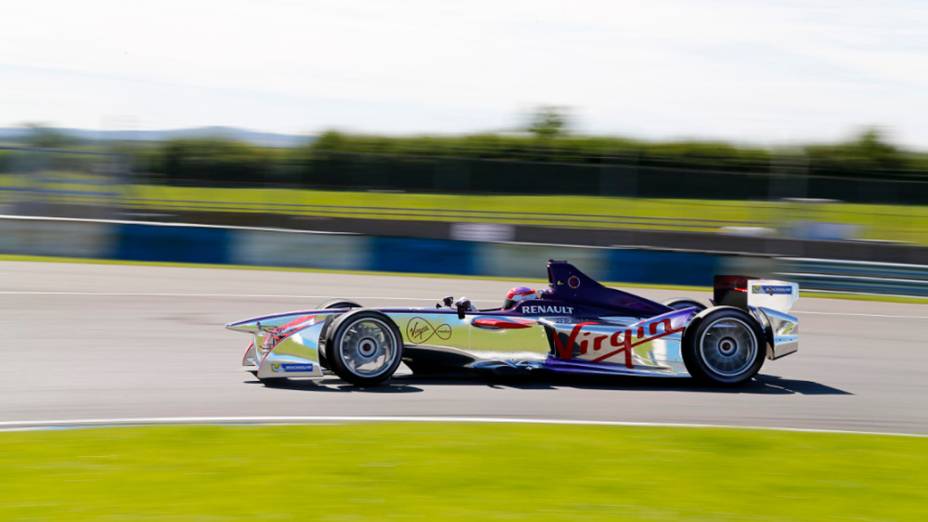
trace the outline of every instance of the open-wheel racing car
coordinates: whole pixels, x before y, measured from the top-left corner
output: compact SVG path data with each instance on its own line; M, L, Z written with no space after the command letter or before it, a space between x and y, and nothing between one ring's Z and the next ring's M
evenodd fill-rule
M356 385L376 385L389 379L403 362L416 374L454 369L547 371L586 374L687 377L723 386L744 383L757 373L766 359L775 359L798 351L798 319L787 313L798 298L798 284L739 276L715 276L712 307L690 299L679 299L661 303L599 284L565 261L549 261L547 265L549 287L539 292L525 287L511 290L501 308L477 309L465 298L455 300L449 296L433 307L367 309L352 301L333 301L313 310L282 313L230 323L227 328L254 336L244 355L243 365L263 381L285 378L320 378L329 371Z

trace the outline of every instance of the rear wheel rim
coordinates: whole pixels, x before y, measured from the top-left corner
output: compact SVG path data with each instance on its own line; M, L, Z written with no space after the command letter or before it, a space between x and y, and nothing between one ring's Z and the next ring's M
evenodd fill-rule
M344 367L353 374L361 377L372 378L377 377L389 371L395 361L398 351L398 339L390 326L380 319L372 318L364 318L350 323L341 336L339 343L339 357Z
M715 374L727 378L735 378L740 376L751 369L755 361L758 349L758 340L751 326L741 319L729 317L723 317L708 324L700 336L699 349L699 355L704 365Z

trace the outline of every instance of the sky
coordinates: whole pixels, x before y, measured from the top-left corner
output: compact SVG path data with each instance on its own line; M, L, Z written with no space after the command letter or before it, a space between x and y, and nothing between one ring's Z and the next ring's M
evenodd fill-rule
M30 122L94 129L159 129L220 125L287 133L316 133L326 129L384 133L456 133L516 130L535 106L568 106L576 132L623 135L653 139L702 138L766 144L841 140L868 126L880 127L897 143L928 150L928 1L718 0L567 0L561 1L309 0L5 1L0 18L0 127Z

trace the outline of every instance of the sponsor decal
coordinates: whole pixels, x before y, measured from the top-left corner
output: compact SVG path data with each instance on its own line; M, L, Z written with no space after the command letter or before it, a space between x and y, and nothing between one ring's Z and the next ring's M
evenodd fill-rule
M630 328L624 328L611 332L596 332L583 329L589 326L602 324L597 322L583 322L575 324L569 334L558 332L553 328L549 330L558 358L568 360L576 356L585 356L593 362L601 362L621 354L624 355L624 365L629 368L633 367L632 358L632 348L684 330L683 326L676 329L672 328L672 318L662 318L634 326Z
M519 310L521 313L529 315L572 315L573 313L574 307L570 306L556 305L522 305Z
M413 344L418 344L425 343L433 337L443 340L449 340L453 332L449 324L443 323L434 325L424 318L416 316L410 319L406 328L406 337L409 342Z
M281 366L284 372L309 372L313 371L313 363L282 363Z
M538 323L532 320L515 318L510 319L488 318L477 318L472 321L472 325L478 327L496 329L520 329L529 328Z
M568 282L568 286L572 289L575 289L579 287L581 283L579 277L575 275L571 275L568 279L567 284Z
M790 285L752 285L752 294L782 295L791 295L793 292L793 287Z
M313 363L271 363L270 367L272 372L276 373L287 372L309 372L313 371Z
M268 331L262 342L262 350L266 352L269 351L282 341L301 329L311 325L315 322L316 316L312 315L304 315L297 318L285 324ZM257 326L260 330L260 321Z

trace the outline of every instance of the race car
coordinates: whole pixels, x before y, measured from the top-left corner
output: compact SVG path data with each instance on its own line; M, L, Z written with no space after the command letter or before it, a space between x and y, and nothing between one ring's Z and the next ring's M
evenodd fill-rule
M367 308L348 300L331 301L316 309L263 316L226 324L227 329L248 333L253 338L244 355L243 366L263 382L293 378L319 378L332 372L351 384L366 386L387 382L403 362L414 373L431 373L459 369L688 378L718 385L736 385L752 379L767 359L776 359L798 351L798 319L788 313L798 298L798 284L740 276L715 276L711 307L691 299L677 299L661 303L598 283L567 262L551 260L547 263L548 287L540 291L525 287L513 288L498 308L478 309L466 298L443 297L434 307Z

